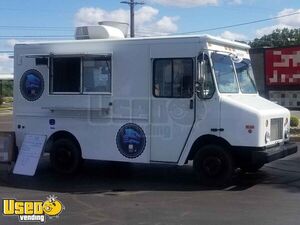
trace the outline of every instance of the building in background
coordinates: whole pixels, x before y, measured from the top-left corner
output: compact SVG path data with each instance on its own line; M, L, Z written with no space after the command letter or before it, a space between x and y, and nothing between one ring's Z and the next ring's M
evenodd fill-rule
M281 105L290 109L300 109L300 46L294 46L290 47L272 48L267 48L251 49L250 52L251 57L256 81L258 89L260 95L269 99Z

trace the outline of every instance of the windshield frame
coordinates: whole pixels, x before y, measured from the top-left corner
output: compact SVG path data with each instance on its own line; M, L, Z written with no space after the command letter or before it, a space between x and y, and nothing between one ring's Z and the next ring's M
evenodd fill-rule
M209 50L208 53L214 79L216 89L219 94L227 94L234 95L238 94L249 95L257 95L258 93L257 85L256 84L255 80L254 73L252 73L253 75L253 79L251 79L255 88L255 92L251 93L242 92L240 85L240 82L238 78L236 68L235 63L231 57L236 55L231 52L223 51ZM230 57L232 63L234 74L234 78L237 83L238 92L226 92L220 91L219 84L216 76L214 63L211 55L215 53L216 54L228 56ZM246 60L250 60L249 66L251 67L252 71L254 70L253 69L251 65L251 61L250 58L243 57L242 60L242 61Z

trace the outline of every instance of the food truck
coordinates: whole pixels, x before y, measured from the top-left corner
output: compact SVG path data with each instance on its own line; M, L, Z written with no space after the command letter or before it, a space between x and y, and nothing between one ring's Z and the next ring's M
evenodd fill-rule
M82 27L77 29L77 40L38 43L16 44L14 55L15 63L14 102L14 125L17 148L21 147L25 134L46 135L45 153L49 153L52 166L58 172L69 174L76 171L84 159L138 163L155 163L183 165L191 161L201 181L206 184L223 184L230 180L235 169L240 168L245 171L257 171L265 164L297 152L297 146L289 141L290 125L290 112L285 108L260 97L257 91L250 61L248 45L207 35L201 36L178 36L135 38L125 38L121 30L113 26L102 25L91 27Z

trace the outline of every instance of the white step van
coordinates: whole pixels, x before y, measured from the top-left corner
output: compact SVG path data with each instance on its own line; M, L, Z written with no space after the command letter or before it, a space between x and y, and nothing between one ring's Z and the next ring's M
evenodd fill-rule
M297 152L297 145L289 142L290 112L286 109L259 96L257 92L248 51L248 45L210 36L177 36L145 38L118 38L118 34L111 39L108 31L107 39L74 40L43 43L19 44L15 45L14 117L14 122L17 146L20 150L25 134L41 134L47 136L44 152L49 152L51 163L55 170L64 173L71 173L77 170L83 159L140 163L163 163L183 165L192 159L194 168L204 184L222 184L228 181L236 168L252 172L257 171L265 164ZM81 27L81 32L88 30Z

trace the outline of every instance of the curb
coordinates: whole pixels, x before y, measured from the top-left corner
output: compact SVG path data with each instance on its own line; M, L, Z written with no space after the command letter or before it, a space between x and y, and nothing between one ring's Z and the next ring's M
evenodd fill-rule
M6 114L10 114L14 113L10 110L2 110L4 111L0 111L0 116L1 114L8 115Z
M300 142L300 136L291 136L290 139L291 142Z

